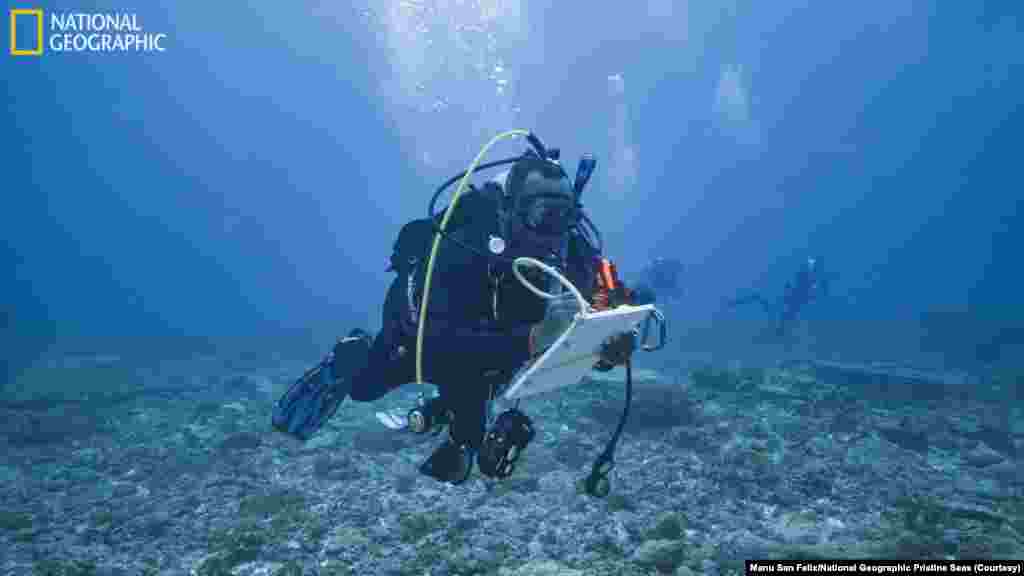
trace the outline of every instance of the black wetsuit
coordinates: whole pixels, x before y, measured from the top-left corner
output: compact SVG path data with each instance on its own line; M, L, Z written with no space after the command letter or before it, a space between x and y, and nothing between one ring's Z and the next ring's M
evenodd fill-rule
M794 280L786 284L782 297L777 332L780 336L786 334L792 324L799 316L804 307L821 295L827 295L827 281L820 268L805 264L799 271Z
M439 387L440 400L456 414L450 429L453 441L477 448L485 432L487 403L497 386L506 383L527 358L530 327L543 319L547 303L526 289L513 275L509 264L492 262L450 240L443 240L434 266L423 343L423 379ZM371 345L365 363L355 368L350 397L357 401L374 401L405 383L415 381L416 331L407 295L408 277L400 273L388 290L383 310L382 329ZM570 239L564 274L589 298L594 281L593 250L581 237ZM449 234L472 247L486 246L487 235L494 232L487 226L466 226ZM421 287L425 274L421 265L415 284Z

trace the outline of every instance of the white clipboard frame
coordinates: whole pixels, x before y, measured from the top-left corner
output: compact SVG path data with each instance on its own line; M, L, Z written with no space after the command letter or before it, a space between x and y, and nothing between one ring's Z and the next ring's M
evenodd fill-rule
M529 363L514 376L511 385L500 395L503 400L514 400L579 384L589 375L600 356L602 346L607 339L617 334L635 331L643 321L657 311L653 303L637 306L625 305L603 311L578 313L566 331L538 358Z

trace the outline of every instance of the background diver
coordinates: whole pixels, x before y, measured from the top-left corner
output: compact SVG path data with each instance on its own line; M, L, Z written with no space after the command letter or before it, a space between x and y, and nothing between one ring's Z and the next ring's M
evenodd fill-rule
M410 415L406 427L419 433L448 424L448 437L420 467L421 472L438 480L459 484L468 478L486 432L489 403L522 365L555 341L579 309L544 300L529 291L511 273L511 258L527 255L557 268L590 300L600 292L600 245L600 234L583 212L579 197L593 167L592 157L587 173L571 182L558 162L558 150L547 150L530 134L536 150L503 162L513 166L480 188L472 187L460 197L436 256L423 331L423 380L437 385L439 394ZM374 338L358 328L339 341L325 359L299 379L274 407L273 427L302 440L308 439L330 418L346 396L361 402L375 401L405 383L416 381L415 350L426 256L438 225L433 203L454 178L439 189L431 203L431 217L406 223L396 240L389 269L398 273L385 296L381 332ZM595 368L607 370L627 362L635 348L634 333L623 333L606 341ZM546 275L528 278L536 286L553 288ZM646 303L654 300L651 290L637 290ZM481 455L478 467L483 473L494 476ZM482 246L506 258L493 259Z
M651 289L656 293L666 298L676 298L681 296L683 291L683 277L685 269L683 264L677 259L660 257L654 259L644 268L642 275Z
M805 307L817 299L829 296L829 282L820 257L809 257L802 264L793 279L785 284L782 295L778 301L773 301L758 293L755 293L728 301L725 305L730 308L753 302L760 303L767 312L776 316L776 335L782 337L787 335Z

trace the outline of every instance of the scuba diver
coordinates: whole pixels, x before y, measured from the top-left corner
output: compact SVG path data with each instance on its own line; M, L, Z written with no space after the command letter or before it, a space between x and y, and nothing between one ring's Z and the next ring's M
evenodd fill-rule
M726 305L730 308L753 302L759 303L769 313L777 316L776 335L780 337L786 336L804 308L812 302L822 297L827 297L829 292L829 281L825 273L821 257L808 257L797 272L794 278L786 283L780 301L774 302L757 293L731 300Z
M648 286L658 294L662 294L669 298L681 296L683 290L682 281L684 266L677 258L659 258L654 259L643 271L643 276L647 280Z
M573 182L558 162L559 150L546 148L532 133L526 136L533 148L520 156L472 167L441 185L430 202L429 217L404 224L394 245L388 269L397 273L385 296L381 331L374 337L358 328L339 340L325 359L297 380L273 408L272 427L304 442L322 427L346 397L359 402L375 401L409 381L436 384L438 395L414 408L397 427L418 433L448 431L448 437L419 468L421 473L456 485L468 479L475 459L482 474L502 478L511 473L511 465L535 434L529 419L516 408L502 413L493 424L503 433L487 432L490 404L519 369L546 349L567 329L578 309L543 299L523 284L517 276L528 277L534 286L547 286L549 293L558 287L542 274L514 269L514 258L531 257L558 271L591 300L602 296L601 267L609 262L601 257L600 234L583 210L579 199L597 161L585 154ZM605 370L628 363L636 346L636 331L617 334L604 342L595 369ZM467 183L474 172L503 164L512 166L479 188ZM439 195L459 178L463 181L446 211L433 211ZM653 302L653 292L641 289L637 301ZM515 444L514 458L503 443Z

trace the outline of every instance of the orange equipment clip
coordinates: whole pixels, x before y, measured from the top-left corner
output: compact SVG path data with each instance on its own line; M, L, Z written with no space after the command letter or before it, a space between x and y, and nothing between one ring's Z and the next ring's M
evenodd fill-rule
M592 304L595 310L599 311L609 309L630 301L631 292L622 285L618 279L616 265L607 258L600 257L595 259L597 269L596 284L592 298Z

